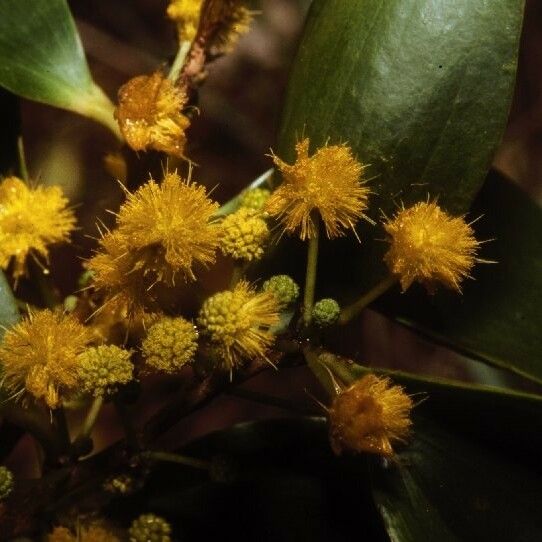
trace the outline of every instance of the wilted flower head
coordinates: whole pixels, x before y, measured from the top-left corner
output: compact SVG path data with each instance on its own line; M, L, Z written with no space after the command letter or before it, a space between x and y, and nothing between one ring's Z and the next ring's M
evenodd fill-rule
M252 20L252 15L241 0L208 0L204 17L202 33L202 38L207 44L207 48L212 49L214 53L224 53L230 51L237 42L240 36L248 31Z
M150 76L144 75L135 77L122 86L119 91L119 104L115 114L119 124L121 131L129 146L136 151L151 149L164 152L174 156L182 157L186 140L185 131L189 125L189 119L181 112L187 101L186 94L158 71Z
M287 232L298 232L301 239L312 238L315 234L314 214L319 214L322 220L329 238L334 238L344 234L344 230L353 229L358 219L364 216L364 211L367 207L369 191L361 179L364 167L356 160L348 146L344 145L325 146L318 149L313 155L309 157L309 139L305 139L296 144L297 159L291 166L273 155L273 159L283 176L283 182L271 195L265 207L270 214L278 217Z
M233 290L220 292L212 296L205 301L200 312L198 322L203 332L220 353L227 369L231 369L245 359L266 358L267 349L274 342L274 336L269 332L269 328L278 322L278 302L274 295L269 292L256 293L246 281L240 281Z
M59 406L63 392L73 390L78 383L78 357L91 339L91 332L77 321L73 315L47 310L35 312L31 312L29 316L6 331L0 347L0 360L3 366L4 384L7 390L15 394L25 390L38 399L43 399L51 409Z
M120 542L120 538L110 530L103 526L97 525L92 525L88 526L81 526L76 534L66 527L61 526L55 527L51 533L47 537L47 542Z
M329 410L330 436L330 441L334 452L339 455L345 451L357 453L364 452L376 454L389 457L393 455L392 444L405 441L409 433L411 425L410 413L413 406L412 400L403 390L400 386L392 385L390 379L369 374L354 383L336 396Z
M142 351L145 361L146 368L150 370L173 374L177 372L194 358L197 348L198 333L194 325L180 316L176 318L164 317L154 323L149 329L146 337L142 343Z
M74 229L76 221L73 211L67 208L68 201L63 194L61 188L57 186L37 186L33 188L17 177L9 177L0 182L0 268L7 269L12 260L14 264L13 273L16 279L24 274L26 257L32 253L47 260L49 245L68 240L70 232Z
M264 253L264 247L269 237L270 233L267 223L258 212L243 207L236 211L226 216L220 225L220 247L223 254L230 256L238 260L250 261L260 259Z
M432 293L438 283L460 292L460 282L467 277L476 260L476 251L480 244L475 238L471 226L461 217L450 216L434 202L420 202L408 208L402 208L393 219L387 221L384 227L389 236L390 247L384 258L391 272L399 278L403 292L415 281L420 282Z

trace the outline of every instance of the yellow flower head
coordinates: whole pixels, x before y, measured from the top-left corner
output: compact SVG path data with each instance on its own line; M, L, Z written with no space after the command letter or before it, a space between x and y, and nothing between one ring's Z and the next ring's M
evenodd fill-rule
M18 393L24 389L38 399L43 399L50 408L55 408L60 405L62 392L74 390L78 383L78 357L91 339L91 332L77 321L74 316L48 310L42 310L30 313L28 317L6 331L0 347L0 360L3 366L4 380L3 384L9 392Z
M225 217L221 223L220 248L224 255L229 255L235 259L248 261L257 260L261 258L264 252L264 247L270 233L266 222L258 212L245 208L240 208L239 210Z
M187 99L185 93L160 73L157 72L149 76L138 76L130 80L120 88L118 95L119 103L115 113L121 131L129 146L136 151L152 149L182 158L186 141L185 131L189 125L189 120L181 111L185 105Z
M233 290L220 292L212 296L205 301L200 312L198 322L202 330L207 336L220 353L226 367L230 370L244 359L261 358L266 358L266 351L274 340L274 336L269 332L269 328L278 322L279 307L275 296L270 292L256 293L246 281L240 281Z
M225 53L231 51L242 34L248 32L252 19L252 14L243 4L242 0L208 0L204 17L203 29L202 34L207 43L207 47L213 50L216 54Z
M389 457L393 455L392 444L396 442L404 442L408 435L412 424L410 414L413 404L412 400L400 386L392 385L390 378L382 378L369 374L356 382L336 396L329 410L330 436L330 441L334 452L339 455L345 451L357 453L366 452Z
M192 42L196 37L199 24L201 8L202 6L203 0L171 0L168 6L167 11L168 17L176 23L178 28L179 40Z
M91 394L95 396L114 393L119 385L128 384L133 378L133 366L130 360L131 356L131 352L114 345L100 345L100 346L88 348L79 355L77 371L81 389L85 393Z
M407 209L401 209L393 219L387 221L384 227L389 236L390 247L384 258L391 272L399 278L403 292L415 281L419 281L431 292L433 291L439 282L448 288L460 291L460 283L469 273L476 260L476 251L480 244L475 238L471 226L465 222L464 218L450 216L435 203L420 202Z
M262 211L271 193L269 189L263 188L253 188L245 191L241 194L240 203L240 207L251 209L257 211Z
M12 260L14 264L13 273L16 279L25 273L25 260L31 252L47 260L49 245L68 240L70 232L74 229L76 221L73 211L67 208L68 201L64 196L60 187L54 186L49 187L39 186L32 188L16 177L9 177L0 182L0 268L7 269Z
M315 154L309 157L309 139L305 139L296 144L297 159L293 165L287 164L274 155L273 159L283 176L283 183L271 195L265 207L268 212L280 219L286 232L298 232L302 240L313 237L315 233L314 214L319 213L330 239L343 235L345 229L353 229L358 219L364 216L363 212L367 207L369 189L362 183L361 179L364 168L354 157L349 147L345 145L324 146L318 149Z
M141 515L133 521L128 531L128 538L129 542L171 542L171 527L168 521L157 515L148 513Z
M110 530L98 525L93 525L86 527L81 527L76 535L72 531L65 527L55 527L51 533L47 537L47 542L120 542L120 539L112 532Z
M134 193L128 193L127 200L121 207L118 214L117 234L124 239L128 250L133 253L138 265L147 273L152 272L158 281L164 282L169 286L175 285L175 279L178 274L185 280L194 280L195 276L193 268L196 263L205 267L214 262L218 239L219 230L212 218L219 205L208 198L205 187L184 180L176 173L167 173L160 185L152 179Z
M198 334L194 324L180 317L175 318L163 317L150 327L146 337L141 344L146 367L151 370L173 374L177 372L189 362L193 360L197 349Z

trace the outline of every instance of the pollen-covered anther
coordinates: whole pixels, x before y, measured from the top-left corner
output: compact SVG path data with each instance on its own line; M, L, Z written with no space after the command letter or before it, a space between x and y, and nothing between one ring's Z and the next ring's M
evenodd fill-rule
M194 359L197 348L198 332L192 323L180 317L175 318L163 317L151 326L142 344L142 351L145 362L146 370L173 374L177 372Z
M127 143L133 150L140 151L152 149L179 157L183 156L186 139L185 131L191 122L182 112L187 100L185 92L177 87L159 71L151 75L142 75L133 78L121 87L118 94L119 102L115 115L122 133Z
M0 361L3 366L3 384L7 391L16 395L24 391L45 402L51 408L57 408L61 403L64 392L74 391L79 383L77 370L79 355L85 348L92 338L90 330L79 323L73 315L47 310L30 312L29 316L6 331L0 347Z
M390 245L384 259L390 270L399 280L403 291L407 290L415 280L425 286L429 292L433 292L438 284L457 291L461 290L460 286L463 279L469 276L470 271L476 261L476 252L481 242L476 240L472 227L461 217L454 217L445 212L434 202L419 202L411 207L400 209L393 219L387 221L384 226Z
M75 216L72 210L68 208L68 201L59 186L30 186L20 179L12 176L6 178L0 182L0 268L7 269L13 262L13 274L16 279L25 274L27 257L32 254L47 261L48 257L48 249L51 244L68 241L70 232L74 230L76 222Z
M265 206L265 210L279 219L285 231L298 234L302 240L314 237L316 231L315 215L319 215L323 223L328 237L333 238L343 235L349 229L353 230L356 223L363 216L367 206L369 190L362 181L364 166L358 162L347 145L327 145L318 149L313 155L309 156L309 139L305 139L296 144L297 159L291 166L274 155L273 160L283 176L283 183L272 193Z
M333 450L338 456L344 452L357 453L365 452L390 457L394 454L393 445L398 442L405 442L409 434L412 423L410 417L413 401L400 386L393 385L390 379L369 374L358 380L336 396L329 410L330 442Z
M267 352L274 340L274 336L268 329L279 321L278 313L279 309L277 300L273 294L269 292L256 293L246 281L240 281L233 290L220 292L207 299L203 305L198 318L198 323L204 333L220 354L226 369L230 370L243 361L248 359L261 358L267 359Z
M237 260L251 261L259 259L263 256L265 244L269 237L270 232L267 224L258 212L245 208L240 208L239 210L225 217L220 226L220 247L223 254L230 256Z

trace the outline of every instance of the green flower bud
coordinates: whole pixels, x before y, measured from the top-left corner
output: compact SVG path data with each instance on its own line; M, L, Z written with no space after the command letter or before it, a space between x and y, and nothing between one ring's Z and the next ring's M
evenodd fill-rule
M240 199L240 203L241 207L257 211L261 211L270 195L270 190L263 188L253 188L255 189L250 189L243 192Z
M10 494L13 489L14 484L14 480L13 473L7 468L3 466L0 466L0 500L4 499Z
M328 298L320 300L313 306L312 317L315 324L321 327L327 327L336 323L340 314L340 306L334 299Z
M270 292L274 294L282 308L284 308L296 301L299 295L299 287L293 279L287 275L275 275L263 283L262 287L263 291Z
M152 514L143 514L133 521L129 530L129 542L171 542L171 526L166 520L159 516Z

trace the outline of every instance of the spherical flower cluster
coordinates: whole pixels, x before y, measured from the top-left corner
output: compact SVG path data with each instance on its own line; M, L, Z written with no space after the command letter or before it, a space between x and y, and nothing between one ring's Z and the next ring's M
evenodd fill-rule
M237 260L253 261L261 258L264 252L264 246L269 236L269 229L264 219L255 211L241 207L239 210L225 217L221 223L220 248L224 255L228 255Z
M51 244L68 241L70 232L75 228L76 220L73 211L67 207L68 201L63 194L61 188L57 186L41 186L31 187L17 177L7 177L0 184L0 267L6 270L13 261L13 274L16 279L25 274L25 262L30 253L42 258L47 262L48 254L48 248Z
M198 322L203 331L220 353L227 369L231 370L244 359L265 358L267 350L274 340L274 336L269 332L269 328L278 322L278 304L274 294L267 292L257 293L244 281L240 281L233 290L217 293L206 300L200 312Z
M120 385L126 384L133 379L133 366L130 360L131 356L131 352L114 345L100 345L100 346L88 348L83 352L79 356L77 371L81 389L85 393L91 394L95 396L114 393Z
M190 322L180 317L175 318L163 317L151 326L142 344L142 351L147 369L172 374L178 372L181 368L194 359L197 348L198 333L194 325Z
M423 285L432 293L439 283L450 289L460 291L461 281L467 277L476 260L476 251L480 244L475 238L471 226L465 222L464 218L451 216L444 211L434 202L420 202L409 208L402 208L393 219L387 221L384 227L389 236L390 247L384 258L392 274L398 277L404 292L415 280Z
M129 529L129 542L171 542L171 525L163 518L153 514L143 514L133 521Z
M326 298L315 303L312 312L312 318L315 324L321 327L327 327L336 323L340 315L340 306L334 299Z
M101 249L86 265L92 271L96 288L107 292L109 299L119 300L130 307L130 312L152 305L154 288L160 283L168 287L174 287L177 280L195 280L195 266L206 267L214 262L216 249L219 241L219 228L212 218L219 205L209 199L204 187L184 180L178 174L169 172L160 185L152 179L135 192L127 194L127 200L121 207L118 214L117 229L102 236Z
M245 191L241 194L240 201L240 206L244 208L251 209L255 211L262 211L266 203L269 198L271 193L269 189L263 188L253 188Z
M192 41L196 38L199 22L201 9L203 0L171 0L167 9L167 16L177 24L178 32L180 41Z
M48 310L30 312L28 317L6 331L0 347L0 361L3 366L4 379L3 384L8 391L16 395L25 390L38 399L43 399L51 409L60 406L63 392L74 390L78 383L78 375L79 355L91 340L91 332L77 321L74 316Z
M88 526L83 526L78 529L75 535L70 529L61 526L55 527L51 533L47 537L47 542L120 542L120 538L110 530L105 527L98 525L92 525Z
M300 290L298 285L292 278L287 275L275 275L263 283L262 288L263 291L272 293L276 298L281 308L287 307L296 301L299 295Z
M413 406L412 400L400 386L392 385L390 378L382 378L369 374L357 381L336 396L329 410L330 438L331 445L335 453L339 455L345 451L357 453L366 452L391 457L393 453L392 444L405 441L409 433L411 425L410 413Z
M185 131L190 123L189 119L181 112L187 100L185 92L178 88L159 71L149 76L145 75L134 77L121 87L118 94L119 102L115 115L122 133L129 146L136 151L142 151L152 149L179 157L183 156L186 139Z
M12 492L14 484L14 478L13 474L9 469L4 466L0 466L0 500L5 499Z
M345 230L354 228L356 222L362 217L367 205L369 190L361 181L364 167L356 160L348 146L344 145L325 146L318 149L315 154L309 157L309 139L304 139L296 145L297 159L293 165L287 164L274 155L273 160L283 176L283 183L272 193L265 206L266 211L280 220L284 229L288 232L297 232L302 240L314 237L316 232L315 214L319 215L324 225L329 239L343 235Z

